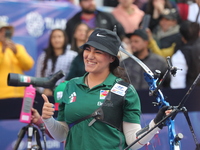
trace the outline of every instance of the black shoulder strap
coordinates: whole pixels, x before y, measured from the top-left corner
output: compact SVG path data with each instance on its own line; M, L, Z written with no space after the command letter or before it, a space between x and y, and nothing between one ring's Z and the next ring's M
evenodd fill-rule
M91 114L80 119L70 124L68 124L69 128L73 127L75 125L83 121L92 117L94 118L89 124L89 126L93 124L96 120L106 123L116 128L121 131L122 131L122 126L123 112L123 108L124 98L126 94L129 84L121 80L120 80L113 86L111 90L107 95L101 107L96 110Z

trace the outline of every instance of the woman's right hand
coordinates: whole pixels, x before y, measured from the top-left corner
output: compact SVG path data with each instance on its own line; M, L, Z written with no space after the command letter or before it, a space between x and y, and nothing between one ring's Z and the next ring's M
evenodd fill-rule
M42 110L42 117L43 119L47 119L51 118L54 114L55 109L54 108L54 104L50 103L49 102L49 101L46 95L44 94L42 94L42 96L44 100L44 104Z
M40 119L40 115L36 109L32 108L31 110L32 114L31 117L31 121L32 123L37 124L37 123Z

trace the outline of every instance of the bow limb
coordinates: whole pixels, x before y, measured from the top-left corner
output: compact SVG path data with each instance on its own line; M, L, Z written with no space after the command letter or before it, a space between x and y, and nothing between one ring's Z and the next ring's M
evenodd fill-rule
M152 71L139 59L125 50L124 51L124 47L123 49L121 45L119 48L120 52L121 51L130 57L135 61L143 68L145 72L149 74L151 77L152 78L154 78L154 75Z

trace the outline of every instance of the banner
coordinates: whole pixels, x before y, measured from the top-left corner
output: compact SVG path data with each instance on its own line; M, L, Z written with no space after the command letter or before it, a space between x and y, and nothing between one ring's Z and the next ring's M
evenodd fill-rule
M13 40L17 43L24 45L28 52L33 58L36 61L38 56L42 51L48 44L48 40L51 30L57 28L65 29L66 23L74 14L80 10L79 7L68 2L64 2L46 1L42 2L34 1L23 2L13 1L0 1L0 20L7 22L12 25L15 29ZM33 76L35 75L35 69L36 63L35 63L34 67L27 74Z

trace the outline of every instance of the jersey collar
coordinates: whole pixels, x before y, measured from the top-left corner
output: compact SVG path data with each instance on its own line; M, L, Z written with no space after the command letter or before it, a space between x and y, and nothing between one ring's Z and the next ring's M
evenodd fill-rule
M116 81L117 77L115 76L111 73L110 73L104 82L101 84L99 85L113 86ZM85 73L84 76L81 77L76 80L75 79L76 84L84 85L85 87L86 84L84 82L85 77L89 74L87 73Z

